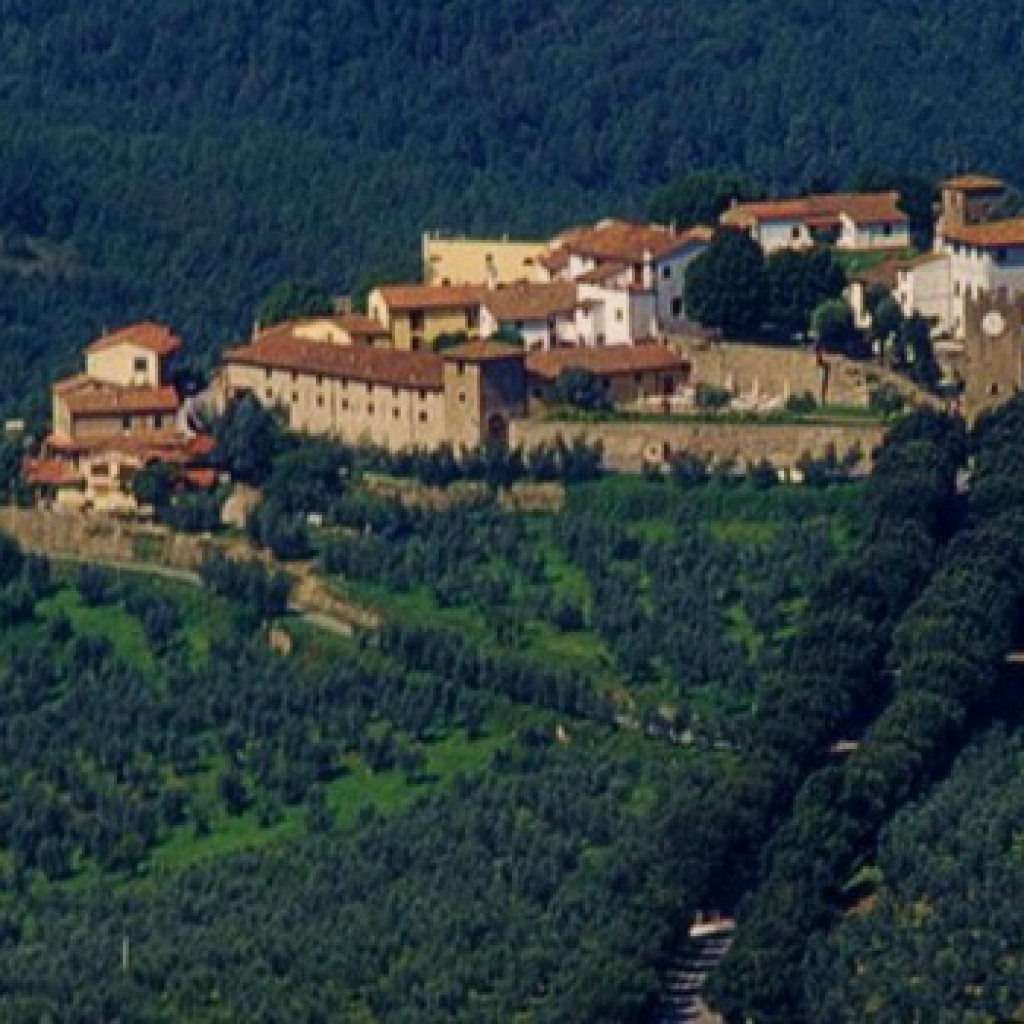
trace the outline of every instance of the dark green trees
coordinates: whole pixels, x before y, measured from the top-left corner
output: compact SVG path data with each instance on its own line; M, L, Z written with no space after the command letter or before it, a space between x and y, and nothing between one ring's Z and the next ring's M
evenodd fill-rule
M686 273L686 288L689 309L694 317L704 325L720 329L726 333L744 335L756 332L764 320L768 306L769 286L761 247L744 232L733 230L722 230L706 251L691 262Z
M267 328L286 321L311 316L328 315L333 312L333 303L329 294L320 284L308 281L285 281L278 285L267 297L259 307L256 317L261 328Z

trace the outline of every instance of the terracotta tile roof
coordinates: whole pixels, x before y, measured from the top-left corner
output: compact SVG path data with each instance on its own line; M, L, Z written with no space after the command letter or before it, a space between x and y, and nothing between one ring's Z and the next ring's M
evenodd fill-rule
M593 269L579 276L576 280L580 283L602 284L610 279L630 270L633 264L620 260L610 260L604 262Z
M600 260L620 260L633 263L642 261L648 253L655 259L662 259L694 244L708 244L715 233L710 227L696 227L680 232L661 226L607 219L590 228L572 231L561 237L561 244L570 252Z
M181 347L181 339L168 327L152 322L143 322L122 328L112 333L108 333L87 347L86 352L91 354L102 352L121 345L130 344L146 349L160 356L170 355Z
M72 376L59 380L52 385L53 391L59 394L65 394L79 389L92 383L92 379L85 373L79 373Z
M959 227L943 227L943 236L946 241L959 242L978 247L1024 247L1024 217Z
M224 362L370 382L402 387L440 390L443 385L443 359L435 352L398 350L358 346L352 347L327 344L273 335L264 335L251 344L228 350L223 355Z
M800 221L812 226L826 226L836 222L843 213L856 223L905 223L909 218L898 206L900 195L894 191L877 193L854 193L818 195L772 201L737 204L722 214L721 222L726 225L741 226L752 222L773 221Z
M651 344L596 347L563 348L528 354L526 364L528 373L548 380L555 380L562 371L570 368L585 369L597 374L610 375L650 371L674 371L683 369L687 364L686 360L674 351L662 345Z
M80 416L138 413L175 413L182 403L174 386L148 387L124 387L93 381L89 381L63 393L65 404L72 414Z
M991 191L1004 190L1006 186L1002 180L993 177L977 174L966 174L947 179L941 183L941 188L964 191Z
M26 460L23 466L23 473L26 480L31 484L42 486L67 486L81 483L84 479L83 475L77 471L68 463L59 459L36 458Z
M377 337L385 337L389 335L389 330L372 317L355 314L348 314L337 318L337 324L354 337L364 336Z
M518 346L490 340L468 342L443 351L443 358L447 360L473 362L484 362L517 359L523 359L525 355L524 349Z
M489 290L483 298L482 303L499 322L537 320L546 320L560 313L570 313L576 307L577 289L575 282L557 281L548 283L517 283Z
M136 432L127 435L119 433L98 437L72 438L56 433L49 435L43 443L43 451L61 454L87 453L91 454L106 453L123 454L186 464L209 455L215 446L211 436L203 434L189 436L174 428Z
M483 286L473 285L461 285L453 286L413 284L409 285L386 285L376 289L391 310L422 309L444 309L478 306L487 289Z
M183 480L190 486L198 489L207 490L214 488L217 484L219 477L218 471L213 469L207 469L187 468L182 474Z
M570 260L570 252L563 246L559 244L559 247L546 254L538 257L537 262L552 274L556 274L567 268Z

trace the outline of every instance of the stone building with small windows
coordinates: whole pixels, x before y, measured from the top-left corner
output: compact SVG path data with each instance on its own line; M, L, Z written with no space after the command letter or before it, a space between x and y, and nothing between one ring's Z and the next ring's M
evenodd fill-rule
M248 393L266 407L279 410L288 428L353 444L367 443L393 451L436 448L444 444L472 448L489 441L506 442L512 422L543 411L554 402L554 386L562 370L579 368L594 374L612 405L659 411L672 410L689 386L689 360L663 345L561 348L527 353L523 347L490 340L469 342L441 352L342 345L300 337L290 324L262 334L248 344L225 351L217 387L222 403Z
M43 500L57 505L131 511L136 507L130 484L138 472L156 461L177 466L182 483L205 487L214 484L216 475L201 465L212 449L212 439L193 430L189 422L185 403L172 381L169 367L182 342L169 328L153 323L140 323L103 336L85 350L85 371L56 382L52 387L53 428L43 443L38 457L27 460L24 476Z

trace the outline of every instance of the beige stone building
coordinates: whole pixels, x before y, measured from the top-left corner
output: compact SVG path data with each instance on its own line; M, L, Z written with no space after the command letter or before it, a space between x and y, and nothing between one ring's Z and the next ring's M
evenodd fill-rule
M382 285L371 292L368 299L369 316L388 330L395 348L416 351L433 347L440 335L463 334L476 337L480 328L480 306L486 287L478 285Z
M313 340L292 324L261 334L252 343L226 351L218 384L223 402L248 392L266 407L280 410L290 430L335 438L350 444L368 443L394 451L419 448L432 449L446 442L473 447L489 437L505 437L508 417L523 413L525 387L522 382L523 350L492 343L470 343L441 354L432 351L340 345L329 340Z
M168 327L144 322L104 336L86 349L86 371L55 383L52 389L53 429L44 442L39 456L26 462L26 477L43 499L60 505L130 511L136 508L130 485L135 473L153 462L167 462L179 467L181 481L209 487L216 478L200 465L212 448L211 440L190 429L179 393L170 380L169 365L182 342Z
M448 237L436 232L426 232L422 239L423 282L428 285L450 286L487 284L492 287L502 284L543 281L547 278L539 260L547 250L547 242L512 240L507 237L499 239L482 239L462 237Z

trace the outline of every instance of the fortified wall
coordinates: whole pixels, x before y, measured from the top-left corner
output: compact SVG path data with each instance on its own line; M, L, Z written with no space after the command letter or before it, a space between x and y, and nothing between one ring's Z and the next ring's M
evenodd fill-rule
M672 346L691 362L691 376L694 381L727 389L741 399L753 398L784 404L789 397L810 393L819 404L868 407L871 389L882 383L894 385L912 402L920 404L932 399L905 378L876 365L852 360L840 355L826 354L819 356L809 349L725 342L703 339L677 339L671 341Z
M554 441L560 435L567 443L579 437L590 443L601 442L605 464L609 469L626 472L638 472L647 464L658 464L678 453L684 452L716 461L733 460L740 466L754 465L764 460L778 469L793 468L804 455L823 457L832 449L840 457L857 450L863 457L863 468L868 468L872 451L881 444L885 431L881 424L790 424L717 422L713 421L649 423L631 421L586 423L530 420L518 420L511 423L510 444L526 449Z

